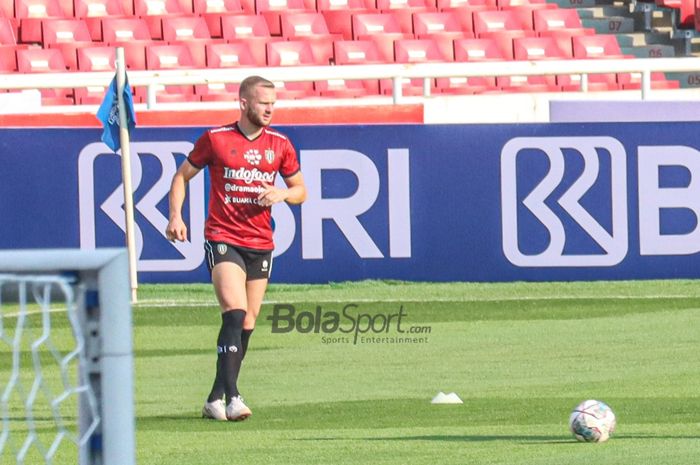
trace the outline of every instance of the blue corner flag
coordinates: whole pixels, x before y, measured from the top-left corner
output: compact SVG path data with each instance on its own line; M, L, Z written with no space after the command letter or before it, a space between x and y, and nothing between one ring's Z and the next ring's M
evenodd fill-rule
M119 113L117 91L117 77L115 75L96 114L97 118L102 122L104 129L101 140L115 152L121 148L119 132L120 127L119 122ZM127 121L128 131L130 132L134 129L136 121L131 90L127 78L123 92L123 97L127 114Z

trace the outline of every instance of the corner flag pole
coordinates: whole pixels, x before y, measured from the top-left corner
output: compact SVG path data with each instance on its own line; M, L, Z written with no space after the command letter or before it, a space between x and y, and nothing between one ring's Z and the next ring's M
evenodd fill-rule
M119 115L119 131L121 150L121 162L125 212L126 238L128 253L129 274L131 291L131 299L132 303L137 302L137 293L138 285L136 251L135 245L134 226L133 196L131 179L130 148L130 143L127 119L127 113L123 95L126 79L126 75L125 56L123 47L116 48L117 59L116 63L117 69L117 91Z

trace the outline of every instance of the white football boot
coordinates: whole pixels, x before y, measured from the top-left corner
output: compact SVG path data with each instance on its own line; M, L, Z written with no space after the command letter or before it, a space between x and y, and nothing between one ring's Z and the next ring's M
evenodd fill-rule
M226 407L224 401L220 399L213 400L215 401L205 403L202 409L202 417L222 421L227 421L227 416Z
M246 419L252 415L252 411L247 407L240 396L237 396L232 398L226 407L225 414L228 420L233 421L242 421Z

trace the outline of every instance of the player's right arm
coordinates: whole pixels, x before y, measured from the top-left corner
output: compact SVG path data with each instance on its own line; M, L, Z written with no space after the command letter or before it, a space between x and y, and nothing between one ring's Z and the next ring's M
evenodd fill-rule
M181 164L173 178L169 194L169 221L165 232L167 240L174 241L185 241L187 238L187 227L182 217L182 208L185 200L187 184L201 169L194 166L187 160Z

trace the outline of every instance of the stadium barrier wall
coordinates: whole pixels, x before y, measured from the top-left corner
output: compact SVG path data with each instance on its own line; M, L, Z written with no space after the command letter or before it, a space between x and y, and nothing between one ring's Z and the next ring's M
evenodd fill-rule
M274 282L321 282L377 278L448 281L577 280L700 277L700 154L697 140L698 123L587 123L583 124L290 126L282 128L296 144L310 195L303 207L274 206L276 248ZM0 171L0 249L35 248L85 248L124 246L120 159L99 141L100 129L43 129L0 129L0 150L3 167ZM167 194L172 175L205 128L137 128L132 138L132 162L139 271L141 282L185 282L209 280L201 245L209 179L206 174L192 180L185 212L190 224L191 242L171 245L162 234L167 222Z

